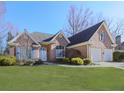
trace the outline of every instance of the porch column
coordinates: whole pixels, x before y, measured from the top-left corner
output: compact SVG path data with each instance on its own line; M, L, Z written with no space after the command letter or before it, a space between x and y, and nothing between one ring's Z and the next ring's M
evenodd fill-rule
M10 49L9 47L9 55L14 56L15 56L15 47L11 47Z
M91 56L89 52L90 52L89 47L89 45L87 45L87 57L90 58L91 58Z

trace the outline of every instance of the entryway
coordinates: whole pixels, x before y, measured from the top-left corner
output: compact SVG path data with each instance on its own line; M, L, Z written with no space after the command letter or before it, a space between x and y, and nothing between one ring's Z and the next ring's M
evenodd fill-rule
M46 48L42 47L40 50L40 59L43 61L47 61L47 52Z

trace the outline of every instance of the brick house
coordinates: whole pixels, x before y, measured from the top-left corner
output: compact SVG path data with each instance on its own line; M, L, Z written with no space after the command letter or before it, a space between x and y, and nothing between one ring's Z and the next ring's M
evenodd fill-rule
M58 58L63 58L63 57L71 55L71 52L73 53L72 51L70 52L67 51L70 50L76 50L80 52L80 56L84 58L88 57L89 58L93 59L94 62L107 61L111 61L113 60L113 56L112 56L115 46L115 42L112 37L105 22L103 21L101 22L96 24L74 35L70 37L66 37L62 32L59 32L54 35L48 35L40 33L39 34L29 33L26 31L23 32L16 36L15 38L8 42L9 46L10 46L9 50L9 54L17 57L17 59L25 59L29 58L34 59L40 59L44 61L54 61ZM26 52L27 51L29 52Z

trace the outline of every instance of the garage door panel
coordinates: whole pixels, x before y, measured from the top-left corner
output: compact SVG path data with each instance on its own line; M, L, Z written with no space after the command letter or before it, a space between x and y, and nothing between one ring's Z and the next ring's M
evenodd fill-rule
M91 48L91 57L94 62L98 62L101 61L101 49L95 48Z
M103 55L104 61L112 61L112 56L113 52L112 54L112 49L105 49L104 52L104 57Z

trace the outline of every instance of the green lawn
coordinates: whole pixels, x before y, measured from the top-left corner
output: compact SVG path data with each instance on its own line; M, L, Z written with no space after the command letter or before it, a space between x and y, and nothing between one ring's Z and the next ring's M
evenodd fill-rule
M0 90L124 90L124 70L113 68L73 68L54 66L33 66L35 67L27 66L11 66L9 67L0 67Z

